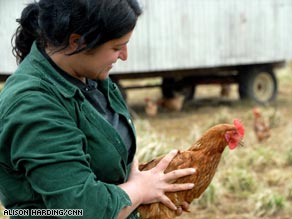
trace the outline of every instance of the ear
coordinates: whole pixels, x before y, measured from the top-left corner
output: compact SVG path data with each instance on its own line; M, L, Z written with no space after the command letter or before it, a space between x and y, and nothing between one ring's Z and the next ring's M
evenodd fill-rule
M236 148L238 144L238 139L234 137L234 133L231 131L227 131L224 136L229 148L232 150Z
M78 48L80 37L80 36L81 35L77 34L74 33L70 35L69 40L69 48L71 52L72 50L72 52L76 50Z

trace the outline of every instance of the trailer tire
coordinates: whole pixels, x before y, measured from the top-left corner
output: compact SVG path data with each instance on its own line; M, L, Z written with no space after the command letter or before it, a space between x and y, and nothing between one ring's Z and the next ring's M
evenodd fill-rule
M268 67L264 66L266 67L256 67L248 69L244 70L246 71L241 71L239 77L240 78L239 83L239 95L242 100L250 100L254 101L259 104L266 104L271 102L275 100L277 95L278 89L277 80L272 67L268 66Z

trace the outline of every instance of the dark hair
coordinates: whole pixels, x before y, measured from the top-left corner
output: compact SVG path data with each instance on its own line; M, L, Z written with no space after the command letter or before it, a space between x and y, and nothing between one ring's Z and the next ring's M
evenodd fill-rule
M20 24L13 37L14 41L13 52L19 63L25 58L30 51L32 43L36 41L39 47L43 48L48 45L52 46L58 50L65 49L69 44L69 37L73 32L81 36L78 42L78 47L71 55L86 50L91 50L108 41L122 37L134 29L138 17L142 12L137 0L41 0L30 4L22 11L21 18L16 21Z

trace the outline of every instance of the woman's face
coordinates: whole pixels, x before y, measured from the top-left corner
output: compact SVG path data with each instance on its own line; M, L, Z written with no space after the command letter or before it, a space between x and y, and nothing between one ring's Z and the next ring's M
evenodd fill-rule
M107 78L112 67L114 63L116 63L119 58L124 61L127 60L127 44L131 36L132 32L129 33L120 38L109 41L103 44L97 48L90 51L86 51L69 56L66 57L63 61L58 63L60 67L71 75L83 81L87 78L92 79L96 79L103 80Z

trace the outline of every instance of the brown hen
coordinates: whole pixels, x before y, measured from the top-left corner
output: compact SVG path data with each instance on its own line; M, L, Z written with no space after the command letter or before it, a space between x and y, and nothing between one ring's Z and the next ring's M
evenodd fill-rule
M177 207L183 206L184 202L190 203L195 199L200 197L200 196L206 189L210 183L215 173L221 157L226 145L228 145L230 149L235 149L237 145L242 144L242 140L244 133L244 127L238 120L234 120L234 125L228 124L221 124L214 126L205 132L201 138L193 144L191 146L188 150L179 152L169 165L165 171L165 173L178 169L189 168L195 168L196 172L195 174L180 178L172 183L194 183L195 185L193 189L184 191L167 193L167 195ZM144 219L172 219L176 217L176 213L161 203L154 203L150 204L139 206L138 210L141 218ZM140 170L148 170L154 167L163 158L161 157L139 166Z
M255 107L254 109L253 107L254 122L253 126L256 137L259 143L267 139L271 136L270 127L267 122L266 122L262 116L262 115L259 109Z
M178 94L171 98L162 98L157 101L158 105L170 111L174 111L178 112L182 110L185 98L185 96L180 94Z
M145 111L148 116L153 117L157 115L158 110L158 106L157 102L148 97L145 97Z

